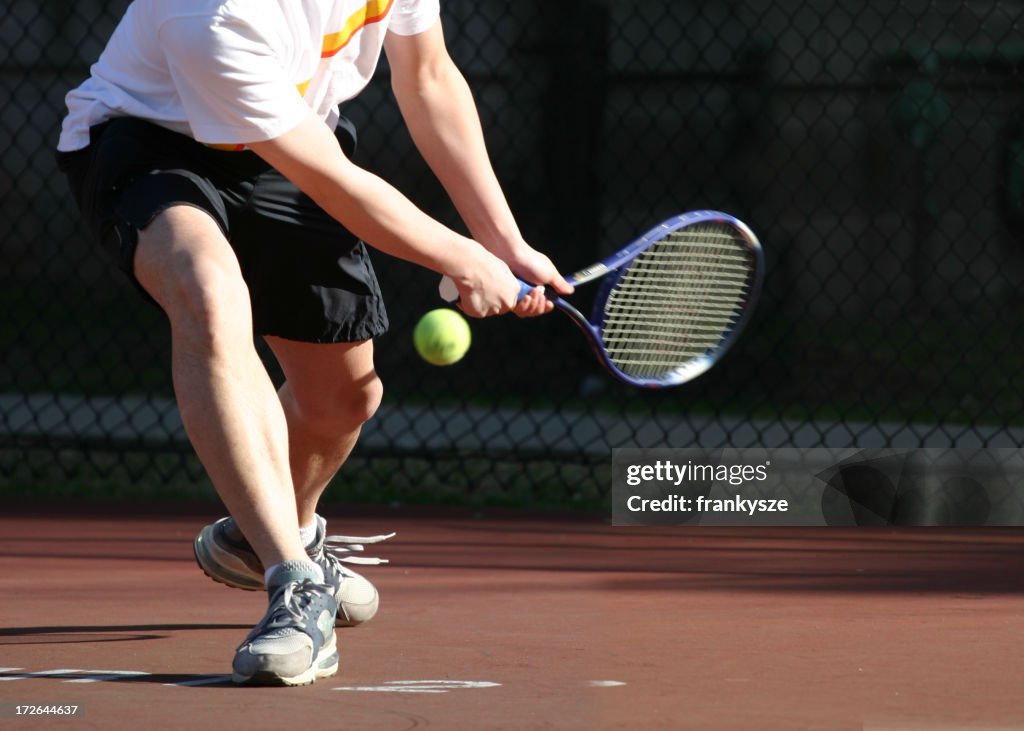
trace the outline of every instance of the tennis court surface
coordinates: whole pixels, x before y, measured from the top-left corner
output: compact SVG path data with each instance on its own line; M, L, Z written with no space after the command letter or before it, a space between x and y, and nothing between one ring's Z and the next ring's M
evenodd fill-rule
M371 534L395 530L399 535L378 550L392 565L366 570L383 594L380 615L361 629L338 630L343 662L338 675L305 688L238 688L225 681L234 648L263 613L265 598L212 583L193 564L190 542L197 530L219 514L213 506L128 506L135 514L29 503L9 507L0 518L0 586L4 598L0 632L0 726L7 728L379 729L1024 729L1024 529L831 529L611 528L603 520L495 511L339 508L327 512L332 532ZM77 705L77 717L15 716L15 705Z

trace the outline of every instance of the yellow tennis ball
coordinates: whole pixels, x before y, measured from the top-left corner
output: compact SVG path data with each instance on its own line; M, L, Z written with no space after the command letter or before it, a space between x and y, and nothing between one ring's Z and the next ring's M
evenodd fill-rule
M413 333L413 339L416 350L424 360L431 364L440 366L453 364L461 359L469 349L471 342L471 334L469 326L464 317L455 310L448 308L440 308L428 312L418 321Z

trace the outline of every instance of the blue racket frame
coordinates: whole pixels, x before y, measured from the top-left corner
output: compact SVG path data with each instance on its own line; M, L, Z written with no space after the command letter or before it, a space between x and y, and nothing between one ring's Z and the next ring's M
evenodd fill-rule
M724 356L748 322L761 289L764 275L764 258L762 248L756 236L746 224L729 214L713 210L700 210L679 214L663 222L615 253L597 263L565 278L576 287L604 276L601 287L596 296L591 317L587 318L574 306L549 290L546 295L558 309L570 317L587 339L602 365L615 378L630 385L653 389L677 386L697 378L708 370ZM748 289L742 315L726 333L715 347L659 378L639 378L626 374L611 361L602 341L605 303L625 272L624 266L667 235L682 228L709 221L725 223L735 228L745 242L754 261L753 277ZM520 280L522 297L535 287Z

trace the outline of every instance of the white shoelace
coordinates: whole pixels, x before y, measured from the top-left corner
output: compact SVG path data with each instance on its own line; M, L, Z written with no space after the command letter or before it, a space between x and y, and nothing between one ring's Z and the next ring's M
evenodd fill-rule
M351 555L363 552L365 545L381 543L397 535L393 532L388 534L373 536L355 536L335 535L325 537L323 549L325 554L338 562L363 565L377 565L389 563L387 559L357 555Z
M312 601L311 588L296 582L292 582L283 586L279 591L284 593L280 599L276 593L270 604L277 605L272 612L268 613L263 619L250 633L247 640L259 637L263 639L273 639L303 631L304 621L304 612ZM294 591L299 587L299 592Z

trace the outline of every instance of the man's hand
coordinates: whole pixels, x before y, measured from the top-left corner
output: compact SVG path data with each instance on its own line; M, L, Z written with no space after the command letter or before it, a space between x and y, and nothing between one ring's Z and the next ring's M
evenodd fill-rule
M544 294L545 286L551 287L556 293L563 295L571 294L574 290L573 286L561 275L548 257L523 243L506 260L510 268L520 279L538 285L516 305L513 311L518 317L533 317L550 312L553 308L553 304Z
M518 282L507 265L482 247L478 247L473 256L463 261L457 270L450 272L448 276L452 279L458 292L458 305L469 317L485 317L509 312L515 308L520 289Z

